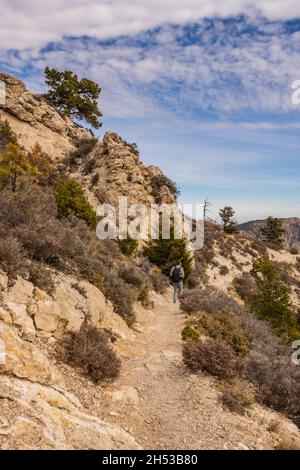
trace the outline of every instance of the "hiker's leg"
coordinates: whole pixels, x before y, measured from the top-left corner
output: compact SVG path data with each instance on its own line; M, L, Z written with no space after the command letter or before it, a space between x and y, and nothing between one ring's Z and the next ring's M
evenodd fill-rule
M177 283L173 283L174 292L173 293L173 303L176 303L177 297Z
M183 281L180 281L178 285L179 296L180 295L183 293Z

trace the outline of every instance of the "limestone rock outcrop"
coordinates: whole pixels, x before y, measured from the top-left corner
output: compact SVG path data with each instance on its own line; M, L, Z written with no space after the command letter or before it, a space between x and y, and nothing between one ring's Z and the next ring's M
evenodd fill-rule
M95 206L103 202L108 202L117 206L120 196L127 196L129 204L154 204L156 201L151 184L151 179L155 176L159 176L163 175L162 171L158 168L153 166L146 167L140 160L138 154L133 146L127 143L114 132L106 132L102 141L98 141L92 151L77 168L74 176L79 179L88 192L91 202ZM161 193L158 198L162 202L172 204L176 202L174 196L166 185L161 188ZM97 180L95 184L91 185L93 179Z
M22 278L18 278L13 285L2 290L2 306L0 306L0 319L19 328L23 333L30 334L41 333L45 336L53 336L59 340L70 332L79 330L85 319L89 319L91 323L97 327L111 329L121 338L132 338L133 333L119 315L114 312L111 302L106 299L101 291L86 281L79 281L72 277L57 272L55 276L55 289L52 296ZM0 274L0 279L4 276Z
M28 91L22 81L8 74L0 73L0 79L5 85L5 89L6 95L5 104L0 104L0 117L2 120L7 119L15 133L17 134L19 142L29 151L37 141L46 153L47 152L51 159L59 159L74 149L74 141L78 139L91 138L90 132L80 127L74 125L70 119L62 116L51 106L39 96Z
M107 301L101 291L87 282L78 280L60 273L55 275L55 290L51 296L24 279L18 278L11 287L6 275L0 272L1 297L0 318L0 449L137 449L140 445L123 429L103 421L89 409L86 409L75 395L71 393L65 377L65 370L56 358L57 341L65 337L70 332L79 330L84 320L88 319L95 326L112 331L117 338L133 339L134 335L119 315L115 314L111 303ZM101 402L101 388L91 384L97 402ZM75 371L71 371L72 388L78 379Z

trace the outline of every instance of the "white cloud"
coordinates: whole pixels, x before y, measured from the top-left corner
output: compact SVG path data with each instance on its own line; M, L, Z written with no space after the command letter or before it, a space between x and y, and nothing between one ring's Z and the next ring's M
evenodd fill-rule
M172 23L183 24L207 17L226 17L243 13L251 13L255 10L259 11L270 20L285 20L300 17L300 4L298 0L184 0L126 0L104 0L100 1L92 0L53 0L47 3L36 0L0 0L0 43L2 48L7 49L12 48L17 49L41 47L52 41L59 41L65 36L81 36L85 35L101 39L114 37L120 35L132 35L155 27Z

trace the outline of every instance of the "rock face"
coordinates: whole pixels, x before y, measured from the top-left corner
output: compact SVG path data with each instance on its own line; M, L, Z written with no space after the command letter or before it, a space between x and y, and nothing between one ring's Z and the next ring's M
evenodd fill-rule
M98 418L85 412L77 398L65 390L63 379L57 370L37 348L29 343L21 340L11 328L1 326L0 337L4 342L7 349L7 358L0 377L0 449L57 449L135 449L140 447L128 433L116 426L112 426ZM4 371L11 375L3 375Z
M300 253L300 219L296 217L292 217L294 218L281 219L283 228L285 232L283 237L284 239L284 248L288 250L295 249ZM261 240L260 229L265 225L266 221L264 220L254 220L256 221L251 221L241 224L240 227L241 231L250 236L259 240Z
M119 336L125 338L132 338L133 334L124 321L113 310L113 306L104 296L101 291L86 281L78 282L75 278L58 273L54 276L56 286L52 296L41 290L22 278L18 278L12 287L6 287L2 292L2 307L0 307L0 319L19 328L23 333L30 334L41 333L45 336L53 336L60 339L70 332L78 331L86 318L96 327L112 329Z
M6 74L0 73L0 80L5 83L6 95L6 99L5 104L0 104L0 118L8 120L12 128L17 135L20 143L29 151L37 141L46 153L47 152L51 159L60 158L71 151L74 147L74 142L76 139L91 138L90 133L84 129L74 125L70 119L63 117L40 97L33 94L27 90L23 82L16 78Z
M63 373L53 354L48 354L56 347L57 339L64 338L70 331L78 331L86 317L95 326L111 330L116 336L126 340L134 338L134 334L120 317L114 313L112 305L97 288L85 281L79 282L75 279L60 273L55 276L56 289L51 296L22 278L18 278L13 286L8 285L7 276L0 272L1 299L0 316L0 449L136 449L140 446L130 435L117 426L113 426L93 414L90 409L85 409L76 396L70 392ZM100 387L91 384L97 402L101 401ZM75 370L72 374L74 384L78 380Z
M91 202L95 207L100 203L107 202L116 205L118 204L119 196L128 196L128 204L150 204L156 202L151 184L152 177L159 176L163 174L159 168L152 166L147 167L140 161L137 153L133 147L125 142L114 132L107 132L104 137L102 142L98 141L93 150L83 161L79 160L74 176L81 181L82 185L87 189ZM159 201L171 204L175 203L175 198L171 193L168 187L163 186L158 197ZM96 183L90 184L93 179Z

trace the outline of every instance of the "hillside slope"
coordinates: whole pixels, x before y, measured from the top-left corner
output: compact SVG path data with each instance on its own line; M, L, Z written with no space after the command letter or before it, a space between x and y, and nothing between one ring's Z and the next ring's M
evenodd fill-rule
M75 233L71 222L64 240L59 240L59 256L41 259L26 259L25 273L12 280L5 272L0 272L0 418L0 447L4 449L134 449L138 448L261 449L274 448L286 438L294 447L299 446L300 432L290 419L256 402L243 416L225 409L220 402L221 390L218 381L205 373L190 374L182 360L181 330L189 318L171 303L171 292L162 293L166 280L140 253L130 259L121 253L116 243L97 245L85 226L77 225ZM130 203L175 202L175 197L160 169L146 166L140 161L136 146L129 144L114 132L107 132L102 141L93 139L90 133L62 117L40 98L27 91L23 83L16 78L0 73L7 86L7 104L0 106L0 118L8 120L21 145L29 151L37 141L60 170L80 183L94 208L101 202L117 203L120 195L127 195ZM297 265L297 257L283 250L279 252L268 250L244 236L227 237L217 226L207 223L205 248L195 254L195 269L189 283L195 290L215 287L243 304L234 286L234 278L251 271L253 260L266 253L289 274L292 302L299 307L300 274ZM114 383L105 381L98 383L92 382L80 368L69 363L64 356L64 345L86 323L107 335L112 349L122 360L121 373ZM65 226L54 218L49 233L41 232L44 238L55 242L57 227L62 230ZM38 223L51 216L43 206L38 207ZM21 232L33 236L38 226L28 228L26 217ZM35 192L39 201L47 189L42 184ZM77 244L67 257L64 253L75 238ZM27 267L39 268L36 276L30 278ZM127 310L132 304L134 312L130 312L132 323L128 322ZM10 203L14 209L15 200L12 195ZM49 292L49 275L53 284ZM152 185L155 178L162 184Z
M300 251L300 219L296 217L291 218L281 219L284 232L283 239L284 237L284 248L288 250L292 250L292 249ZM260 230L265 224L266 220L255 220L244 223L239 226L242 233L244 233L256 239L261 240Z

